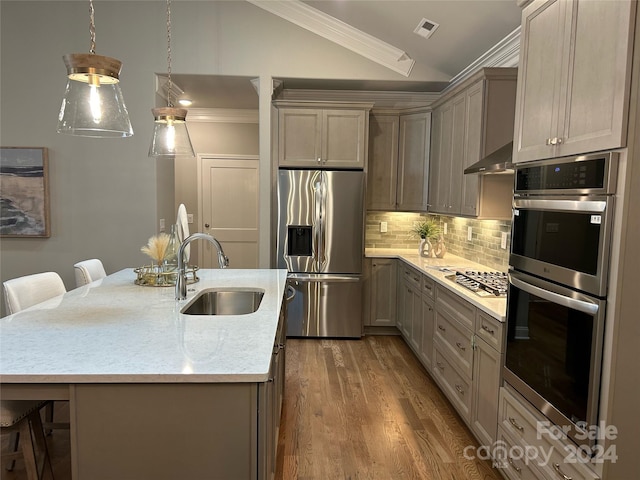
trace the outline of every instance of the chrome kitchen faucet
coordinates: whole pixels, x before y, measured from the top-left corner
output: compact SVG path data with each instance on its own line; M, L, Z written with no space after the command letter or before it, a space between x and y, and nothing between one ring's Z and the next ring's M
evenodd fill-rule
M227 268L229 265L229 258L225 255L221 243L212 236L205 233L195 233L184 239L179 248L178 255L178 271L176 280L175 295L175 300L182 300L186 299L187 288L186 269L184 259L184 250L188 244L197 239L204 239L216 246L218 258L220 268Z

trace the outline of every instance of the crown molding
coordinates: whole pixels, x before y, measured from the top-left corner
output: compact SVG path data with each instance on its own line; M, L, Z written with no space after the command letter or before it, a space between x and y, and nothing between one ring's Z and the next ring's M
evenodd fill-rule
M459 84L472 75L480 69L486 67L518 67L520 47L521 27L519 26L500 41L450 80L450 85L447 89Z
M286 100L335 102L373 102L373 109L402 109L428 106L439 98L440 93L420 92L409 92L337 90L295 89L284 89L277 99Z
M205 108L188 108L187 123L215 122L222 123L259 123L259 114L258 110L240 109L227 109Z
M246 0L250 3L337 44L407 77L409 76L415 62L407 53L389 44L347 24L298 0Z

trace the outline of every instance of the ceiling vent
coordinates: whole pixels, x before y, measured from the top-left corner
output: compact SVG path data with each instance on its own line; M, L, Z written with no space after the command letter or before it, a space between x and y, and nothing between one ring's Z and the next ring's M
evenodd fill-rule
M425 38L429 38L437 29L439 26L439 24L425 18L424 17L414 30L414 34L415 33Z

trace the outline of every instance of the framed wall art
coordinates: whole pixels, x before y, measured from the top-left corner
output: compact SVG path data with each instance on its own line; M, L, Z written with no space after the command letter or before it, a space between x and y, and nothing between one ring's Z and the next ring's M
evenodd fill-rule
M46 147L0 147L0 237L50 237L48 170L48 153Z

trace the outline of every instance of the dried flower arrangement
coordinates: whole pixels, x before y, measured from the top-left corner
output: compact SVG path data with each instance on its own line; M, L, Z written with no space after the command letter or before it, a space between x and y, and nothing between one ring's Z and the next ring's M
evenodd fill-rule
M141 251L147 255L153 260L155 261L157 265L161 265L165 256L170 239L169 235L165 233L161 233L150 237L146 246L141 247Z

